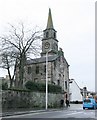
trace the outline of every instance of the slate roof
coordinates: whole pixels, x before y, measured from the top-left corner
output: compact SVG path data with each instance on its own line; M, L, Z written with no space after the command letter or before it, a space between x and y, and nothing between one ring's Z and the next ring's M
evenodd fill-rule
M32 60L27 60L27 65L31 64L42 63L46 62L46 57L39 57L41 58L30 59ZM50 62L55 60L60 56L56 55L52 55L54 56L48 56L48 62Z

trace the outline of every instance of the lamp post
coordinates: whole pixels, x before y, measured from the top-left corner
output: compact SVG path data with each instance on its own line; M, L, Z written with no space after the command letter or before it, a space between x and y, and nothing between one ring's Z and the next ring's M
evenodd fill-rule
M46 54L46 111L48 108L48 51Z
M46 111L48 108L48 52L52 51L51 50L50 48L50 50L46 52Z

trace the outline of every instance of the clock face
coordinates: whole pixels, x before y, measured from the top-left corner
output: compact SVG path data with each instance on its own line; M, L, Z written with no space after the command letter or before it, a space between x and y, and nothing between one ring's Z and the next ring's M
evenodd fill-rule
M50 47L50 43L48 42L46 42L45 45L45 49L48 49Z

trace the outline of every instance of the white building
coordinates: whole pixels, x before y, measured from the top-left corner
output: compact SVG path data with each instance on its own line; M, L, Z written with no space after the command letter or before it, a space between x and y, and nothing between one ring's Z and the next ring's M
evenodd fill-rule
M72 83L70 83L70 102L74 102L79 101L77 102L82 102L83 98L81 93L81 89L78 84L77 84L75 80L72 80Z

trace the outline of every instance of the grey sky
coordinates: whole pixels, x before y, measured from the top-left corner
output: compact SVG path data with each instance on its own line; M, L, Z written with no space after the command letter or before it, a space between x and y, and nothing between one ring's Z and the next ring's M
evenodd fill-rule
M21 21L25 22L24 23L33 27L38 26L43 30L46 28L48 13L49 7L51 8L52 16L54 27L57 32L57 38L59 41L59 47L63 47L65 57L68 62L70 66L70 78L74 78L80 87L87 86L89 91L90 90L95 90L95 0L45 0L0 0L0 34L4 33L7 26L7 23L15 24ZM4 73L1 69L0 72L0 77L5 75L5 71Z

